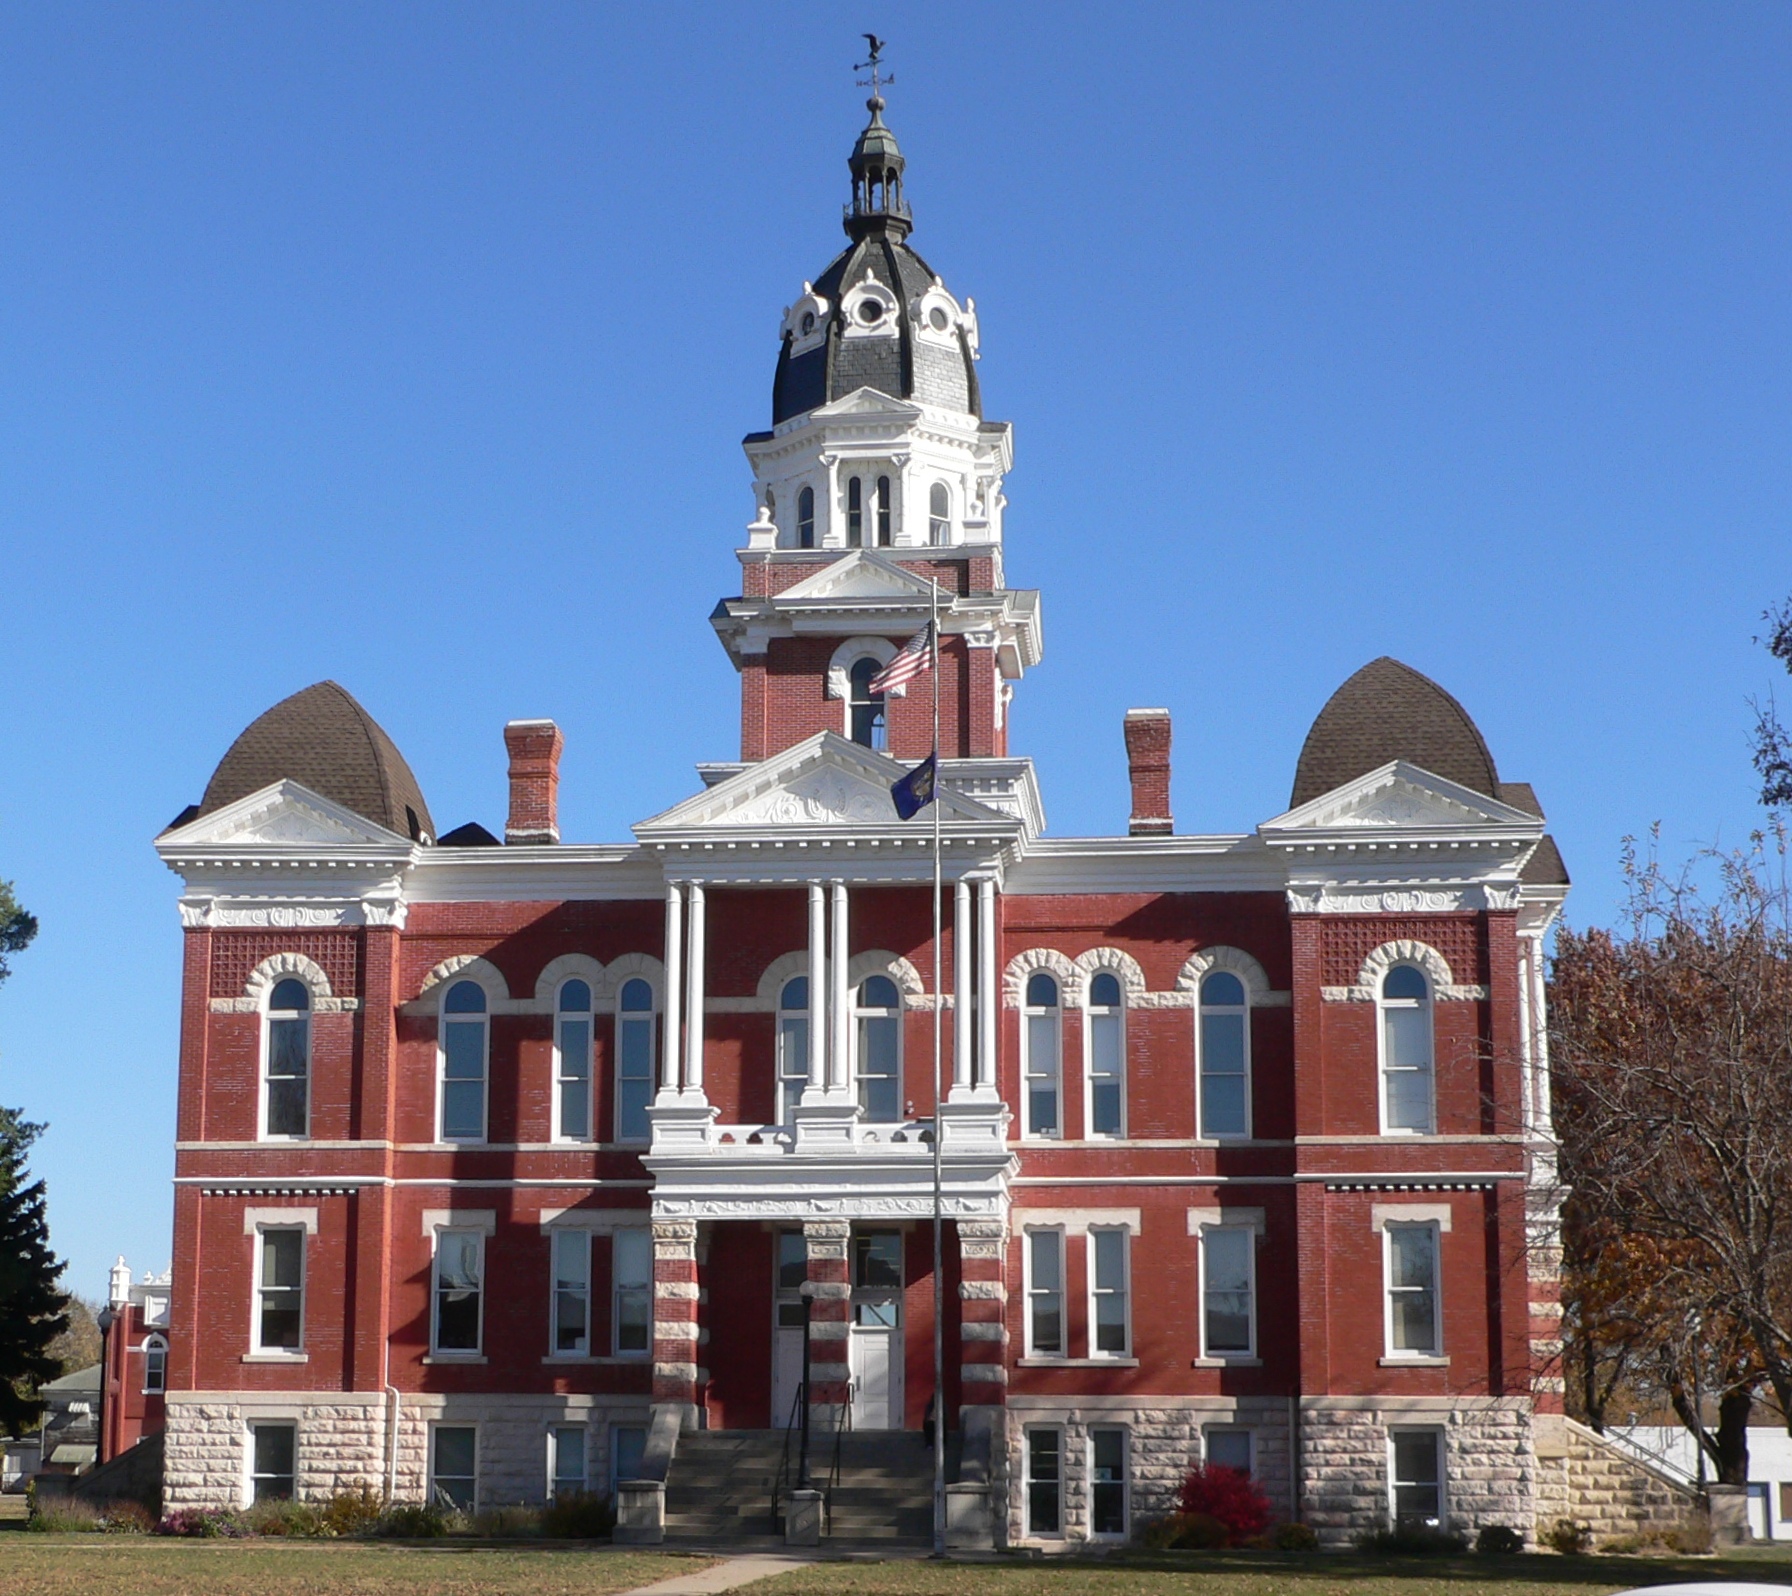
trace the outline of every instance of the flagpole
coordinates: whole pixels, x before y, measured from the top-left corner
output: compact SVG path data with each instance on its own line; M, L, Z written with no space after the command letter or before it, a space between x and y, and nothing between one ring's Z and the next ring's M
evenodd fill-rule
M936 574L931 583L932 711L933 726L932 755L934 763L932 800L933 832L932 868L933 1030L933 1067L935 1095L932 1160L933 1193L934 1399L934 1556L944 1556L946 1543L945 1464L946 1404L944 1386L944 1313L942 1175L942 1026L943 1022L942 941L942 863L939 753L940 749L940 667L939 588Z

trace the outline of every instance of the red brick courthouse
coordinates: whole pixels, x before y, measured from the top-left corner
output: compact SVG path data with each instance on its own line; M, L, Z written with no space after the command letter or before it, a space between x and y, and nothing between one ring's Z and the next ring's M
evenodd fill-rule
M847 247L783 313L770 428L744 440L758 507L712 625L741 681L739 755L698 766L696 789L613 844L563 840L556 819L561 731L545 720L507 725L511 810L502 840L473 824L442 834L399 748L344 689L326 681L279 703L245 730L157 850L183 883L184 970L172 1320L167 1342L167 1502L177 1507L368 1482L404 1497L505 1504L630 1480L630 1514L647 1527L718 1434L779 1432L799 1418L806 1314L814 1433L920 1432L934 1399L933 1138L943 1158L945 1383L955 1539L1048 1545L1129 1534L1202 1458L1243 1466L1329 1542L1394 1515L1530 1528L1542 1502L1537 1453L1561 1406L1543 1369L1556 1333L1551 1282L1528 1267L1527 1226L1545 1224L1552 1168L1540 946L1567 886L1532 789L1503 779L1470 716L1442 687L1387 658L1342 685L1306 734L1286 812L1234 833L1174 829L1168 714L1135 709L1123 725L1134 812L1111 836L1051 836L1032 762L1009 746L1009 704L1044 648L1039 594L1007 584L1003 488L1012 432L980 411L977 316L912 249L901 156L877 108L853 151ZM899 821L888 789L930 747L932 683L876 696L870 679L926 621L934 585L941 595L942 982L933 982L931 813ZM936 1014L943 1033L942 1096L932 1073ZM1119 759L1120 726L1090 730Z

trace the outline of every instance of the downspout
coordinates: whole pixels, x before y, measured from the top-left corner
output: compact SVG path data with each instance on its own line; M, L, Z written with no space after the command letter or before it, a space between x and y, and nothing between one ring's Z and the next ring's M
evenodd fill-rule
M386 1482L385 1498L388 1506L395 1501L401 1397L397 1387L389 1380L390 1342L388 1335L382 1349L382 1377L385 1393L390 1398L388 1424Z

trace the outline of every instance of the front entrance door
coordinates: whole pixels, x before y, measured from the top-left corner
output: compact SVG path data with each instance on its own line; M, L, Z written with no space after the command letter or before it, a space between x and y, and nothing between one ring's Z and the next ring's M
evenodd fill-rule
M862 1231L853 1237L853 1288L849 1359L852 1384L852 1424L857 1431L903 1428L902 1233L895 1231Z
M771 1423L774 1429L799 1426L802 1416L797 1405L802 1375L805 1311L800 1289L807 1275L805 1239L801 1231L784 1231L777 1236L771 1388Z

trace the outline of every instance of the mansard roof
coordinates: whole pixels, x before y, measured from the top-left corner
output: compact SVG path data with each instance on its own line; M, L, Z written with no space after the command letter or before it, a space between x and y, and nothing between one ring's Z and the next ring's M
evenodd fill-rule
M348 691L327 679L286 698L262 714L236 738L211 777L193 819L201 818L285 779L290 780L395 833L417 840L433 840L435 826L414 774L392 739Z

